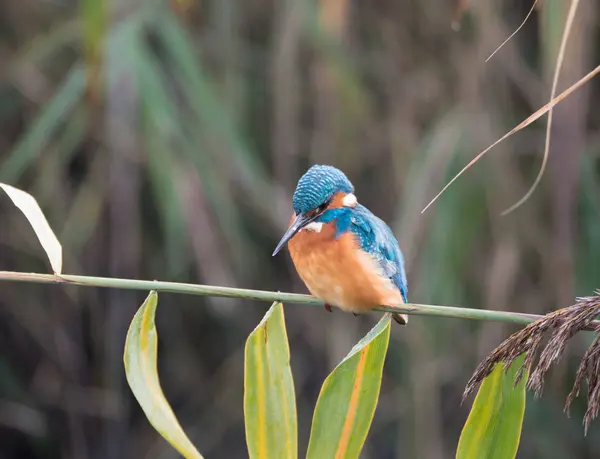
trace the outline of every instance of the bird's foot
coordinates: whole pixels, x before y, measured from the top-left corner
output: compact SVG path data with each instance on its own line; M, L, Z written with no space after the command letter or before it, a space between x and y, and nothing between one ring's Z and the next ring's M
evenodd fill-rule
M353 312L353 315L356 317L360 315L361 314Z
M326 311L331 312L332 312L332 308L331 305L327 304L325 304L324 307Z

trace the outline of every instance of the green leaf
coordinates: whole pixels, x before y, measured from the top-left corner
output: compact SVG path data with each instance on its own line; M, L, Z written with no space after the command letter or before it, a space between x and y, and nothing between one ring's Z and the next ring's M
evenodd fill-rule
M294 387L290 364L289 348L282 303L274 303L256 328L247 338L245 350L244 403L246 438L250 458L271 459L297 458L297 420Z
M518 385L514 386L516 374L523 363L526 356L522 355L514 361L507 371L502 363L496 365L492 373L485 378L481 385L466 423L461 434L456 455L456 459L510 459L515 457L518 449L526 402L526 382L529 376L527 369Z
M322 387L315 409L307 455L308 459L334 458L339 459L347 459L358 458L363 446L375 412L381 384L382 372L390 336L390 314L385 314L375 327L358 343L326 379Z
M182 429L164 395L161 388L157 371L157 347L158 337L154 321L157 304L157 295L156 291L151 291L147 298L134 316L128 332L125 345L124 358L125 370L128 383L133 393L151 424L179 453L187 459L202 459L201 455L195 448Z

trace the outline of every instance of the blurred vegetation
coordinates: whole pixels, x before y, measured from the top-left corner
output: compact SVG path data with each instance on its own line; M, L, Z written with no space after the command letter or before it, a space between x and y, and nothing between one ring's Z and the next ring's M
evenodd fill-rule
M4 0L0 5L0 179L36 196L65 249L64 272L168 280L300 292L305 291L287 257L269 257L291 214L291 194L298 178L311 163L330 163L342 168L356 185L358 199L391 224L408 261L410 299L416 302L540 313L571 304L573 296L591 294L600 279L599 121L593 107L600 94L595 80L555 108L549 171L531 200L506 218L498 214L524 194L537 173L543 149L544 124L540 121L499 146L422 215L420 209L468 160L547 101L568 2L545 0L520 32L486 64L485 59L521 22L532 2L392 1L147 0L143 2ZM144 294L4 283L0 303L0 457L65 458L177 457L147 422L128 391L122 369L122 353L127 327ZM459 407L462 390L478 361L515 328L503 325L414 318L406 329L393 329L379 403L362 458L451 458L469 407ZM157 321L161 332L160 371L164 392L193 443L208 457L246 458L243 417L243 341L267 310L265 303L163 295ZM286 311L298 407L300 455L306 450L311 416L322 380L377 319L290 307ZM584 438L581 422L586 400L576 400L570 419L561 412L579 360L591 339L581 334L549 376L543 398L528 401L519 458L599 457L598 422ZM0 201L0 268L18 271L47 271L37 241L19 212L5 200ZM598 64L598 5L582 0L567 49L559 92ZM460 30L450 28L458 18Z

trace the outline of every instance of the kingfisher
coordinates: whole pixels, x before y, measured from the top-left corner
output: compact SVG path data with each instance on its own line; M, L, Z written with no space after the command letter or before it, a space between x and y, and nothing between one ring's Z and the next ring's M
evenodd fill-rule
M404 265L404 259L398 243L387 224L358 202L354 192L354 187L345 174L337 168L326 165L314 165L300 178L293 196L293 213L288 228L273 252L273 257L287 244L295 268L311 294L324 302L326 311L332 312L332 306L358 315L380 306L391 306L407 303L407 282ZM400 324L406 325L408 321L407 315L396 313L391 316Z

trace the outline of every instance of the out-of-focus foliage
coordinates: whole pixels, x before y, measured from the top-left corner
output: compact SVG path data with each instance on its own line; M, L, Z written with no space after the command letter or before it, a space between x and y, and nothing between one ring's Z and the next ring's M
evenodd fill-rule
M185 459L202 459L202 457L184 433L162 391L157 370L157 358L158 336L155 325L155 315L159 297L155 291L150 293L133 318L126 339L124 351L124 364L127 380L132 391L151 424Z
M459 441L456 455L456 459L512 459L516 456L519 444L526 402L526 386L528 375L528 370L524 373L523 377L515 387L517 374L525 359L525 354L514 361L512 365L507 369L500 362L482 383L480 387L463 430Z
M521 197L536 176L543 147L542 121L513 136L467 173L426 214L419 214L425 203L474 155L547 101L568 2L544 0L524 28L486 64L485 58L518 26L532 2L377 1L373 2L232 0L115 2L4 1L0 4L0 180L35 195L65 249L64 271L94 275L172 280L285 291L305 291L284 253L275 259L269 257L291 214L290 197L298 177L310 163L332 163L343 169L355 184L358 199L391 225L407 258L410 298L414 302L546 313L598 288L600 238L598 114L593 110L600 96L596 80L556 107L549 167L541 187L524 207L502 219L498 213ZM122 352L128 324L143 299L138 293L5 283L0 298L0 423L0 449L7 457L67 458L168 456L173 451L152 429L130 395L122 370ZM478 362L515 328L508 326L415 318L407 328L392 330L378 407L361 458L427 457L433 459L452 457L469 408L460 404L461 391ZM191 439L207 457L246 457L242 404L244 340L266 312L263 303L165 295L161 297L161 379L163 388ZM289 307L286 312L297 398L299 438L305 440L322 380L378 318ZM594 422L584 439L580 422L586 400L575 400L570 419L561 413L577 365L589 341L577 337L547 380L544 397L528 405L519 453L523 457L599 457L600 441ZM11 203L0 201L0 269L47 272L36 238ZM598 64L598 3L582 0L567 50L559 92ZM466 4L459 32L450 28L458 4ZM300 456L308 445L299 441Z
M275 302L257 327L249 336L246 342L244 365L244 405L246 440L249 458L266 459L271 458L292 459L298 457L297 423L295 394L290 364L290 354L284 316L283 305Z

